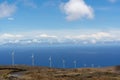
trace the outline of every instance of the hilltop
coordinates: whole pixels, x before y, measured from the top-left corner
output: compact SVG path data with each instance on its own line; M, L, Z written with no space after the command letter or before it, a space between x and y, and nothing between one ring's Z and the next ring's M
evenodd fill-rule
M0 66L0 80L120 80L120 66L109 67L101 68L85 68L69 69L63 69L53 68L45 67L41 67L33 66L35 67L27 66Z

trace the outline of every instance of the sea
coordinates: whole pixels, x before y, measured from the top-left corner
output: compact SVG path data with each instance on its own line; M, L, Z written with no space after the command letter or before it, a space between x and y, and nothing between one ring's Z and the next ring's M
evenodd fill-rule
M50 65L50 57L51 59L51 67L56 68L74 68L93 67L100 67L113 66L120 65L120 46L118 45L88 45L84 46L80 45L47 45L31 46L27 45L29 46L1 46L0 49L0 65L12 65L12 52L14 52L14 61L15 65L27 65L32 66L32 59L33 61L32 55L34 55L34 66L42 66L49 67ZM64 64L63 62L64 59Z

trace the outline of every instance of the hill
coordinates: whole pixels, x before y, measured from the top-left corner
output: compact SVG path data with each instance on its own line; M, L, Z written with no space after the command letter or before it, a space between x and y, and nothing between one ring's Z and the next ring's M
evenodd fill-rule
M120 80L120 66L109 67L101 68L85 68L69 69L61 69L53 68L45 67L41 67L33 66L35 67L27 66L0 66L0 80Z

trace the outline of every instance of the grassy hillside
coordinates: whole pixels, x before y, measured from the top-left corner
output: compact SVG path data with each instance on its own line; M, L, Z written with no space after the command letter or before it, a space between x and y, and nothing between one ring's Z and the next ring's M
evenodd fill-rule
M13 66L15 67L9 66L0 66L0 80L120 80L120 66L111 67L101 68L87 68L71 69L59 69L44 67L38 67L22 66Z

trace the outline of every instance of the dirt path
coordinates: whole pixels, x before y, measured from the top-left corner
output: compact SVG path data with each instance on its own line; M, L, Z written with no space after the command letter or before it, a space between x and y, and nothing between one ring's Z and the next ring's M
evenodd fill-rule
M14 72L9 74L9 77L14 77L19 78L23 76L25 76L23 75L27 72L25 71L20 71L18 72Z

